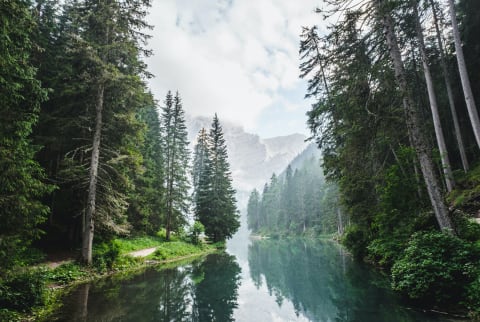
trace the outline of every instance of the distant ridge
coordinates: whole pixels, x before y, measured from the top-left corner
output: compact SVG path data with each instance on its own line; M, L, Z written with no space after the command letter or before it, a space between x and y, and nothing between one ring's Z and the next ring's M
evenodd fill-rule
M260 138L258 135L246 132L241 126L220 119L223 129L227 145L233 180L233 184L238 193L239 203L247 202L249 192L255 188L260 189L264 182L268 180L273 172L278 173L282 172L290 162L309 146L305 141L306 137L301 134L294 134L264 139ZM192 146L197 135L201 128L209 129L211 125L211 119L204 117L192 117L187 115L186 120L190 141Z

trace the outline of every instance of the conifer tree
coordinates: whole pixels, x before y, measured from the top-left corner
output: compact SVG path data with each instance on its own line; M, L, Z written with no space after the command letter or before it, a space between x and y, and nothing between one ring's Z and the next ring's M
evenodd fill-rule
M200 184L201 180L205 180L205 177L207 169L207 162L209 157L208 142L208 138L207 131L203 127L199 133L197 137L197 142L194 148L193 164L192 173L193 195L194 209L195 213L198 214L198 210L199 202L198 203L199 189L204 188ZM202 192L199 193L202 194Z
M178 91L173 98L172 93L168 91L165 101L165 107L162 108L161 134L163 143L165 180L164 184L165 192L165 219L166 239L170 240L170 233L179 229L186 223L186 217L188 210L188 192L189 188L188 173L189 155L187 135L188 135L185 123L185 116L180 97Z
M227 150L222 128L216 114L215 114L209 134L208 139L208 157L206 167L203 175L199 179L199 186L197 190L197 203L196 208L198 219L205 227L205 234L215 242L223 241L233 235L239 227L239 215L236 208L235 191L232 186L232 182L230 168L228 161Z
M41 86L40 82L36 77L36 70L31 63L31 55L34 47L31 40L35 27L30 11L30 1L1 1L0 6L0 111L1 118L0 135L0 252L0 271L12 264L18 252L26 243L39 236L38 224L44 221L49 210L40 200L42 196L51 191L52 187L44 183L44 171L33 158L38 148L32 145L30 137L32 130L38 119L40 103L46 99L46 92Z
M247 213L247 218L248 228L254 232L258 232L258 231L260 227L259 223L260 197L259 193L257 189L254 189L251 193L249 199L248 198Z
M135 174L135 190L130 199L129 212L129 221L137 233L139 232L153 235L159 230L164 219L164 171L163 166L164 162L160 129L160 122L157 108L152 96L149 96L145 107L139 112L138 116L139 120L145 124L145 128L143 136L143 144L141 145L142 161L142 171Z
M88 178L84 225L82 241L82 261L88 264L92 262L92 249L94 230L100 228L107 234L128 232L126 213L128 205L128 195L131 188L131 173L140 166L141 155L135 142L139 140L141 124L134 118L138 110L143 106L145 87L142 77L148 77L145 64L141 61L140 56L149 53L142 48L148 37L142 32L149 26L145 23L146 9L150 4L150 0L123 1L102 0L67 1L67 8L69 23L72 32L68 40L72 55L77 55L73 65L78 67L82 82L75 85L85 94L80 98L82 107L86 110L86 123L88 131L84 132L86 141L90 143L84 147L88 153L82 163L87 163Z

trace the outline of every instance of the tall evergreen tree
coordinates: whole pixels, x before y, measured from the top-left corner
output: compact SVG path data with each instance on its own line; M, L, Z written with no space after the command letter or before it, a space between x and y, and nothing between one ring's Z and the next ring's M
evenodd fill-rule
M259 221L260 199L260 195L257 189L254 189L251 193L248 200L247 211L247 218L248 228L254 232L258 232L259 228L260 228Z
M73 1L66 4L73 29L70 40L72 51L79 59L73 64L81 64L80 73L83 77L82 90L86 95L81 102L87 108L88 129L92 131L85 136L90 142L88 149L88 181L82 244L82 260L89 265L92 259L92 246L95 227L100 228L107 233L127 232L126 211L128 204L128 191L131 187L131 171L140 165L141 156L135 143L139 138L141 126L135 117L145 94L145 85L141 78L147 76L145 64L141 61L140 56L148 53L142 47L148 37L142 31L149 26L145 23L146 9L150 4L150 0L142 0L121 2L110 0L99 1L87 0L81 2Z
M203 192L199 192L199 190L204 188L199 184L206 179L207 171L207 164L209 157L208 142L208 138L207 131L203 127L199 133L197 137L197 141L194 148L192 175L193 192L194 212L198 218L199 208L200 206L198 201L199 193L201 196Z
M164 189L163 185L165 176L163 167L164 165L161 134L160 131L160 122L156 105L150 95L144 108L139 112L138 116L139 120L145 124L145 128L141 147L142 161L142 170L135 174L135 190L130 198L129 211L129 222L132 224L134 232L139 233L155 234L160 229L161 225L164 221Z
M222 128L216 114L215 114L209 134L208 141L208 157L204 175L199 178L199 186L197 190L197 215L199 220L205 227L205 234L215 242L224 240L231 237L237 230L240 224L239 219L239 215L236 207L235 192L232 186L232 182L230 170L230 166L228 162L227 150Z
M40 82L36 77L36 71L31 62L31 55L35 49L31 39L36 27L30 12L30 1L1 1L0 6L0 111L1 118L0 135L0 252L1 270L12 264L19 251L30 241L39 236L38 224L45 220L49 210L39 199L53 188L43 182L45 178L44 171L34 159L34 155L38 149L31 144L30 135L38 119L40 103L46 99L46 92L41 86Z
M185 123L185 115L178 91L174 98L169 90L166 97L162 115L161 127L162 139L164 145L163 149L164 153L165 189L165 217L166 239L170 241L170 235L172 231L176 231L182 227L186 222L186 217L189 205L189 201L188 192L189 188L188 173L189 155L187 134L187 129Z

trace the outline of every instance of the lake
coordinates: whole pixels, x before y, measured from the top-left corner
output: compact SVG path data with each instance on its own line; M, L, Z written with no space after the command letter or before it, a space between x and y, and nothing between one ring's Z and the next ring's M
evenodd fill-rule
M388 288L388 279L366 265L356 262L335 242L327 240L250 240L244 235L238 236L228 243L227 252L209 255L201 259L175 267L151 267L138 273L125 276L113 276L88 284L81 285L65 297L64 306L57 316L62 321L281 321L363 321L367 322L382 321L394 322L425 321L450 321L443 316L425 313L408 308Z

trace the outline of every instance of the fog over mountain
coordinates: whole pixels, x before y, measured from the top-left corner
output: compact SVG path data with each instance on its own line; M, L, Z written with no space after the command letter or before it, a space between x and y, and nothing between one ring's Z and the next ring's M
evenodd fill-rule
M258 135L245 132L242 127L229 122L224 122L220 119L223 129L228 151L229 160L231 167L234 188L237 190L237 196L240 209L245 205L249 192L255 188L261 189L266 181L269 179L273 172L278 174L282 172L293 159L305 149L309 145L305 142L306 136L299 134L294 134L290 135L264 139L260 138ZM211 119L204 117L193 117L187 116L186 119L189 132L189 139L192 145L195 144L195 139L199 131L203 127L209 130L211 125Z

